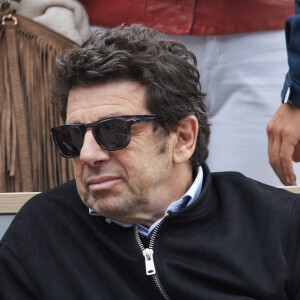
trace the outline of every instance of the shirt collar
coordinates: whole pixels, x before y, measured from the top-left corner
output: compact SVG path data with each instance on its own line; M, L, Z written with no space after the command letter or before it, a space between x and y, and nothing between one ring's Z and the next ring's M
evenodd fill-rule
M203 180L203 170L201 166L199 166L197 175L193 183L186 193L182 196L182 198L178 200L171 203L168 207L165 212L165 214L170 211L173 212L177 212L186 207L190 205L197 199L200 194L202 188Z

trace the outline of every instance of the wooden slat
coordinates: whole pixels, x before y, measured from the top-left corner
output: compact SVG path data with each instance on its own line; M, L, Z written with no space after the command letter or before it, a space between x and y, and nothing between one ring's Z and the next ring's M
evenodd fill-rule
M25 203L27 201L34 196L40 193L38 192L24 192L20 193L0 193L0 214L16 214ZM278 187L289 191L295 193L300 194L300 186L282 186Z
M300 194L300 186L282 186L278 187L289 191L295 193Z
M26 201L37 194L39 193L37 192L22 192L18 193L0 193L0 214L16 214Z

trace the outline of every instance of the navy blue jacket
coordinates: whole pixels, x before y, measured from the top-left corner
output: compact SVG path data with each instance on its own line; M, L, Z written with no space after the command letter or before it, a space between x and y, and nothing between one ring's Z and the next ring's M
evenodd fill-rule
M286 24L286 41L287 51L288 57L289 71L286 76L285 82L281 93L281 97L283 103L289 100L294 104L300 108L300 0L295 0L295 8L296 14L287 19Z

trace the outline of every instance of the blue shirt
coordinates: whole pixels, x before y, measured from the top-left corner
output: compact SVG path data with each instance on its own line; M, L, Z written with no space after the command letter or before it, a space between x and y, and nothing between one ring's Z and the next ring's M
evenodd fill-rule
M195 179L193 183L186 193L178 200L171 203L168 207L165 212L165 214L168 212L177 212L186 207L190 205L197 199L201 192L203 183L203 170L201 166L199 166L198 169L197 177ZM150 238L153 231L158 224L161 220L162 219L159 219L148 228L145 227L139 224L137 224L139 233L144 236ZM113 222L121 226L128 228L133 226L136 224L132 224L120 222L107 218L106 217L106 222L111 223L109 222ZM95 210L89 209L89 213L94 216L99 216L99 214L94 211Z

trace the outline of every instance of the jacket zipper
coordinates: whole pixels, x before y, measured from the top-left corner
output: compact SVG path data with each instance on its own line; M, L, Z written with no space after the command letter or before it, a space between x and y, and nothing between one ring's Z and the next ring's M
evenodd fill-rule
M140 238L137 225L134 226L134 231L137 242L145 258L146 275L151 275L154 281L154 282L164 299L169 300L170 298L167 294L162 285L157 274L156 273L153 254L154 256L153 246L154 248L154 242L160 227L168 215L167 213L158 224L153 231L152 236L150 240L149 247L147 248L144 247Z

